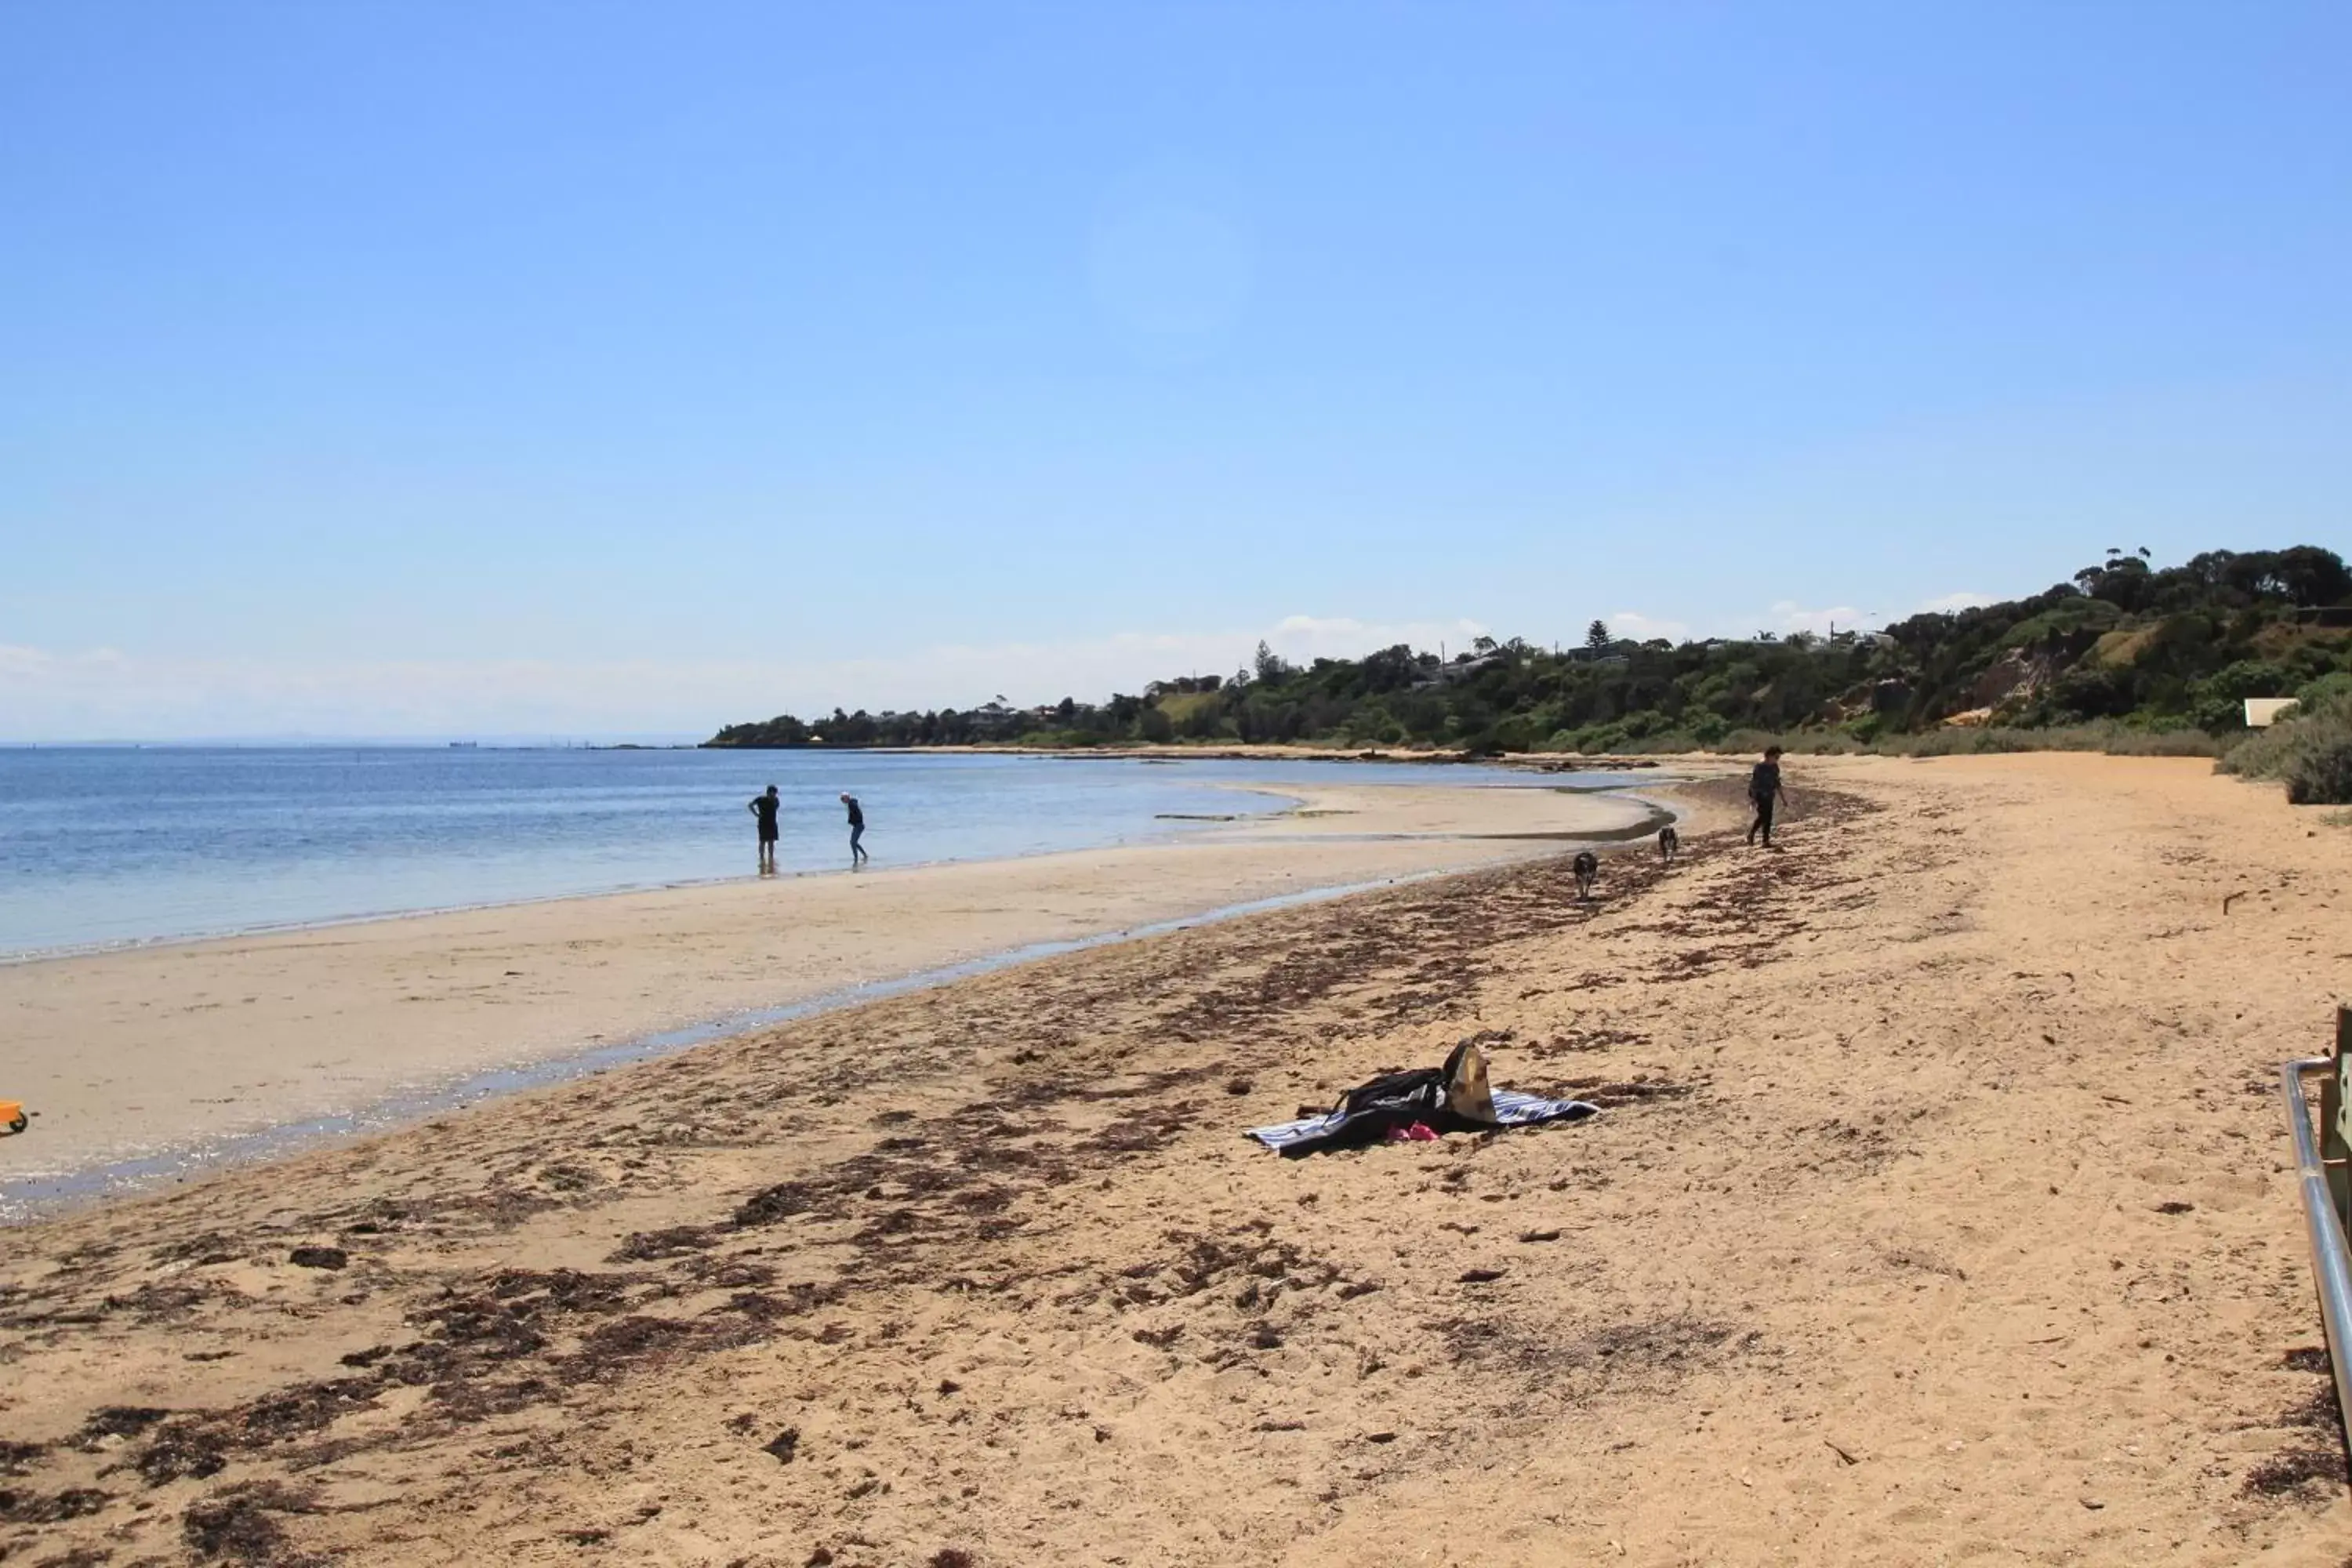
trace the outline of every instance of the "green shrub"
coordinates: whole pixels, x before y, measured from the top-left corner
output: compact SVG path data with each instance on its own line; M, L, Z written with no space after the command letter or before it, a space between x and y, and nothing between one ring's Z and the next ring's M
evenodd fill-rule
M2194 684L2189 693L2189 715L2199 727L2214 732L2243 729L2243 705L2246 699L2288 695L2294 690L2299 679L2294 671L2267 659L2241 659Z
M2338 700L2352 699L2352 670L2338 670L2323 675L2304 685L2294 693L2300 710L2305 713L2323 708Z
M1489 729L1482 738L1485 749L1506 752L1522 752L1535 749L1537 731L1529 720L1516 716L1501 720Z
M1954 726L1915 734L1882 734L1871 741L1843 731L1795 731L1776 735L1759 731L1740 731L1702 749L1721 754L1754 755L1773 743L1796 755L1853 754L1927 757L2051 751L2095 752L2120 755L2215 757L2222 752L2222 742L2194 728L2147 729L2111 721L2085 724L2041 728Z
M2222 743L2214 737L2198 729L2139 730L2127 728L2108 735L2100 749L2110 754L2124 755L2196 757L2215 757L2221 752Z
M2352 723L2336 726L2336 733L2304 748L2287 773L2285 782L2289 802L2299 805L2352 805Z
M2284 784L2291 804L2352 804L2352 695L2337 695L2306 707L2300 704L2294 714L2233 748L2216 764L2221 771L2249 778L2278 780Z

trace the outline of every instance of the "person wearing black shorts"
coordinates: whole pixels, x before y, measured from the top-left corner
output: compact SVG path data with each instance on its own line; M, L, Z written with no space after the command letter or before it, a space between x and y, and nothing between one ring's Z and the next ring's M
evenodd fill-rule
M864 863L869 857L862 848L861 842L866 825L860 803L854 795L843 792L838 798L845 805L850 834L850 845L853 855L853 868Z
M772 784L761 795L754 797L746 808L757 817L760 871L763 876L775 873L776 843L778 838L780 800L777 786Z
M1775 805L1786 805L1787 799L1782 784L1780 763L1782 749L1776 745L1766 748L1763 760L1752 770L1748 788L1748 795L1755 811L1755 817L1747 836L1747 842L1753 846L1760 830L1765 848L1771 848Z

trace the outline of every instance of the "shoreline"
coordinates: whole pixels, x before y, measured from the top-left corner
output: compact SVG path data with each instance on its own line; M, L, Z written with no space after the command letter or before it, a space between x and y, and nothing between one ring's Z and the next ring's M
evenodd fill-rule
M918 756L933 753L1024 757L1050 761L1387 763L1481 766L1520 778L1440 788L1557 788L1601 795L1626 795L1636 785L1659 789L1707 774L1703 764L1695 773L1681 767L1658 778L1570 786L1523 782L1527 776L1585 772L1606 773L1658 766L1654 762L1597 762L1590 768L1460 753L1352 752L1281 746L1197 748L1136 746L1117 752L1051 751L1016 747L971 745L925 748L835 748L832 754ZM28 963L502 909L731 885L737 873L599 884L572 889L211 926L146 935L0 950L0 971ZM1202 781L1205 787L1260 796L1282 805L1224 817L1202 817L1181 813L1157 814L1144 831L1088 845L973 857L949 855L892 863L895 869L1013 859L1182 840L1220 821L1275 821L1308 808L1312 781ZM847 867L786 872L793 879L845 874ZM822 747L785 749L823 755ZM435 752L441 748L416 746L398 748Z
M760 1027L783 1018L1134 934L1546 853L1554 845L1650 832L1667 807L1619 791L1595 795L1484 786L1286 787L1288 809L1188 827L1147 841L1053 854L764 879L747 878L121 947L0 964L0 1022L21 1049L7 1091L38 1113L29 1133L0 1141L0 1225L336 1140L407 1124L452 1106Z
M257 938L334 931L342 928L599 900L730 886L744 879L740 873L613 885L583 890L344 914L294 921L263 922L114 941L21 950L0 950L0 972L12 966ZM1179 843L1202 829L1180 825L1131 838L1074 849L1045 849L1024 854L964 858L950 857L893 863L891 869L912 870L951 865L992 864L1124 847ZM1306 802L1287 791L1237 784L1227 787L1291 803L1268 811L1238 813L1223 822L1255 822L1283 817L1302 809ZM848 867L782 872L769 881L789 881L857 874ZM1154 817L1155 822L1188 823L1193 820L1180 816Z
M227 1527L275 1557L408 1564L612 1559L879 1568L912 1561L1353 1563L1478 1522L1470 1554L1496 1564L2038 1560L2190 1568L2337 1563L2352 1512L2275 1088L2276 1062L2320 1045L2331 1020L2352 851L2270 795L2166 760L2038 756L1821 762L1795 773L1785 855L1744 848L1734 782L1689 790L1683 862L1610 856L1591 902L1535 858L1068 953L777 1025L450 1114L424 1134L361 1139L11 1231L0 1271L10 1551L178 1561ZM1591 1100L1609 1113L1581 1122L1284 1161L1240 1135L1467 1037L1482 1043L1496 1087Z
M727 1014L616 1042L530 1061L488 1067L343 1112L333 1112L49 1176L0 1178L0 1231L63 1217L91 1205L145 1195L236 1169L289 1159L353 1140L386 1134L493 1100L541 1089L835 1011L957 983L1040 960L1222 923L1248 916L1324 902L1460 873L1457 868L1440 868L1368 882L1319 887L1187 914L1129 929L1032 943L927 970L870 981L781 1005Z

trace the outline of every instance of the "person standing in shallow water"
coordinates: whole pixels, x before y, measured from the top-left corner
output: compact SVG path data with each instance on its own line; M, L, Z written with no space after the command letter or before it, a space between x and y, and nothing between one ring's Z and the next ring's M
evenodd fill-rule
M866 825L860 803L854 795L843 792L838 798L846 807L854 868L871 858L863 850L861 842Z
M757 817L760 872L763 875L774 875L776 847L779 831L780 797L777 786L771 784L763 795L752 798L746 808Z
M1780 766L1782 749L1776 745L1766 748L1763 760L1752 771L1748 793L1755 810L1755 818L1747 835L1747 842L1753 846L1760 830L1765 848L1772 847L1772 834L1776 804L1788 804Z

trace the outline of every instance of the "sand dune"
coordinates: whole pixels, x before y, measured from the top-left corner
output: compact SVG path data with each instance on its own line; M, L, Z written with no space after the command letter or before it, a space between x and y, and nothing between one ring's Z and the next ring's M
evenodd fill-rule
M1799 806L1780 856L1695 830L1684 868L1616 853L1586 906L1549 863L1514 864L1059 958L762 1032L360 1143L16 1232L0 1276L7 1550L31 1560L807 1563L2340 1563L2351 1521L2272 1069L2319 1043L2352 971L2352 838L2190 763L2037 757L1792 765ZM1580 1092L1612 1108L1592 1123L1284 1163L1237 1133L1475 1033L1506 1086Z

